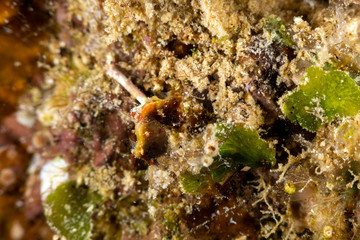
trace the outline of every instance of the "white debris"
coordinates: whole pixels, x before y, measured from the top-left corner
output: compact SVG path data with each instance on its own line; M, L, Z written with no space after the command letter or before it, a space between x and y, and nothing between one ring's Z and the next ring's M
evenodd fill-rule
M45 201L48 195L54 191L59 185L68 181L69 177L69 175L67 171L68 167L68 165L64 159L59 157L57 157L45 164L42 168L40 174L41 183L41 187L40 189L42 201Z
M159 167L154 166L150 166L147 172L147 178L149 179L150 183L152 183L156 190L157 189L166 189L174 180L170 175L170 174L168 171L157 168Z

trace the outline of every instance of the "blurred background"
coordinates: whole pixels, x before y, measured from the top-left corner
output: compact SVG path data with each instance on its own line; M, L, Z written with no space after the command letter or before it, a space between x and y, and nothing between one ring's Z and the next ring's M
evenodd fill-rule
M39 62L46 62L45 48L47 39L54 34L55 29L52 21L54 3L46 0L0 0L0 240L37 239L52 239L53 234L46 224L40 199L39 186L39 177L30 176L28 168L32 158L29 142L31 138L31 130L17 122L15 114L19 101L29 87L41 84L44 70L40 66Z

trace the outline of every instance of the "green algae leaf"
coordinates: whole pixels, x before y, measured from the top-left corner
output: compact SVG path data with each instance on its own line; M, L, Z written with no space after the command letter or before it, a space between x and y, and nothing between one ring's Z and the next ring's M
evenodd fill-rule
M287 31L284 24L282 22L280 18L274 15L270 15L267 19L265 23L264 28L270 33L273 40L279 43L289 47L293 47L296 45Z
M282 106L283 111L292 122L297 122L304 128L310 131L314 132L321 127L324 123L333 121L336 116L343 117L356 115L360 109L360 90L354 81L345 73L341 71L335 70L327 72L317 67L311 67L306 70L306 75L303 80L304 84L300 85L298 89L285 96Z
M70 240L83 240L90 239L92 227L91 216L93 213L94 204L99 203L101 200L100 196L89 192L87 188L77 186L75 181L72 181L59 185L54 192L49 195L46 200L45 213L48 223L56 233Z
M180 182L185 192L190 193L197 193L202 189L205 187L206 187L210 180L208 172L205 172L203 171L198 174L193 174L189 172L187 172L181 175L180 178Z
M221 144L219 148L220 159L216 159L210 168L212 177L215 182L222 182L226 175L237 169L240 165L244 166L257 167L264 163L271 163L272 165L276 163L275 151L267 142L261 139L257 132L240 125L228 125L218 124L216 136L220 140Z
M239 163L245 166L255 167L260 165L265 162L271 163L273 165L276 161L274 148L270 147L266 141L262 140L256 131L245 127L240 125L235 126L233 125L229 125L217 124L217 131L216 135L222 143L219 149L220 156L223 158L230 158L234 161Z
M231 159L222 159L220 158L215 160L210 169L211 170L211 174L213 181L218 183L223 181L226 177L236 170L240 165L240 163L239 161L235 161Z
M290 121L294 122L298 122L302 127L310 131L315 131L323 124L320 118L316 117L316 115L311 112L310 109L316 109L317 105L311 98L307 96L301 91L297 91L292 94L287 98L286 102L283 106L283 110Z
M185 192L192 193L198 193L207 186L211 181L211 177L213 182L220 183L240 166L244 166L257 167L267 162L273 165L276 163L275 150L265 141L261 139L257 132L240 125L231 125L217 124L216 129L216 136L219 140L221 144L219 150L220 158L216 158L208 170L204 167L199 174L185 173L180 176L180 182Z

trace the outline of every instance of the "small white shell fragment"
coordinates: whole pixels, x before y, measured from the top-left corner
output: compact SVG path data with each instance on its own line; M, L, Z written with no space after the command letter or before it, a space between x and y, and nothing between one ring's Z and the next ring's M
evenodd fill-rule
M41 183L41 187L40 189L42 201L45 201L48 195L54 191L60 184L67 182L69 178L69 174L67 171L68 165L64 159L60 157L56 157L45 164L42 168L40 174Z

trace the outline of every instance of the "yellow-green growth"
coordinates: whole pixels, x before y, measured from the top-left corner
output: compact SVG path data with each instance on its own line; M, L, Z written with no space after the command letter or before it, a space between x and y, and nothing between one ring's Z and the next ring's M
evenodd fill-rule
M214 161L210 168L212 177L214 182L222 182L225 178L226 180L226 176L231 175L231 173L235 171L240 165L240 162L238 161L234 161L234 160L230 158L226 159L218 158L214 160Z
M278 16L270 15L266 20L264 27L271 35L271 37L274 41L289 47L293 47L296 45L290 35L287 31L284 24L283 24L281 20Z
M93 214L94 204L98 203L101 201L99 196L89 192L87 188L77 186L75 181L70 181L57 187L55 191L46 198L45 213L47 220L52 229L58 234L72 240L83 240L90 239L91 235L92 225L91 215Z
M260 137L256 131L240 125L230 125L218 124L216 135L220 142L219 153L221 158L216 160L210 168L213 179L216 182L221 182L228 173L236 169L241 165L244 166L257 167L268 162L273 165L276 163L275 150L267 142L260 138Z
M340 117L353 116L357 114L360 109L360 90L354 81L344 72L335 70L327 72L317 67L311 67L306 70L306 75L303 79L303 83L298 88L298 89L285 96L282 106L283 111L292 122L297 122L304 128L313 132L320 128L323 124L334 120L336 116Z
M205 171L203 171L198 174L193 174L189 172L187 172L181 175L180 177L180 181L181 185L185 192L190 193L197 193L206 187L209 183L210 177L209 178L209 173Z
M296 188L294 184L290 181L288 181L285 185L285 192L289 194L294 194L296 192Z
M269 143L262 139L260 137L256 131L245 127L240 125L230 125L218 124L217 127L216 137L218 138L221 144L219 150L220 156L223 158L230 158L235 161L239 161L243 165L253 167L258 166L266 162L273 164L275 164L276 160L275 155L275 150L269 146Z

